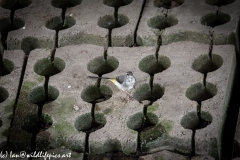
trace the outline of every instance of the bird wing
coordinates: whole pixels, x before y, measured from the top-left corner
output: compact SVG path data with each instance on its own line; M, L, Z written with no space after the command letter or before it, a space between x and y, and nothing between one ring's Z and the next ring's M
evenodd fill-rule
M121 84L123 84L125 80L126 76L127 75L121 75L117 77L116 76L116 80Z

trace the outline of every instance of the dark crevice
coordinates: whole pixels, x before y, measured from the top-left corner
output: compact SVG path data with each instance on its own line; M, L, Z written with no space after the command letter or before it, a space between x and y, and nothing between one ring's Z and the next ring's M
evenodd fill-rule
M190 158L194 156L195 156L196 152L195 154L195 136L196 130L192 130L191 144L191 149Z
M7 49L7 41L6 41L8 36L8 32L10 31L5 31L7 32L1 32L1 41L3 46L6 51Z
M200 21L201 23L202 24L210 27L213 28L217 26L222 25L229 22L231 20L231 16L228 14L224 13L219 10L219 7L216 12L208 14L203 16Z
M58 43L59 35L58 37L59 33L59 30L56 30L55 39L54 49L58 48ZM64 24L63 23L63 25L64 25Z
M115 7L114 10L114 14L115 24L117 27L119 23L118 22L118 11L119 7Z
M45 96L46 100L48 100L48 89L49 79L50 77L49 76L45 76L44 86Z
M92 125L93 127L95 123L96 125L95 116L95 105L97 104L93 103L91 109L91 113L92 121Z
M38 106L38 110L37 114L38 120L37 120L38 125L35 132L32 133L31 151L33 152L36 151L36 138L39 132L41 132L42 129L47 129L48 126L47 127L44 125L49 125L45 122L44 122L43 118L43 114L42 112L44 104L48 103L52 101L52 97L49 96L49 84L50 76L45 76L45 80L43 86L45 98L44 102L39 103ZM58 26L55 30L55 36L54 45L51 52L50 53L50 57L51 65L54 66L54 63L56 50L58 47L58 40L59 30L60 30L66 27L66 24L65 15L67 7L63 7L62 10L61 15L62 23L58 29Z
M237 0L205 0L205 1L208 5L217 6L219 8L222 6L228 5L236 1Z
M108 52L108 46L104 46L104 50L103 54L104 60L107 60L108 55L107 50Z
M214 41L213 34L214 32L210 30L211 28L209 30L209 38L210 40L209 45L208 56L210 60L210 66L209 64L210 69L204 70L199 69L195 71L200 71L203 75L203 84L204 88L202 90L204 91L202 95L205 98L197 98L197 97L192 99L193 101L194 99L197 103L197 108L196 106L198 121L197 119L197 124L192 130L191 146L190 157L191 158L196 155L195 150L195 134L197 129L200 129L206 127L210 123L209 121L204 119L202 114L203 114L201 110L202 101L206 100L207 99L211 98L217 93L213 94L214 93L207 94L208 90L208 85L206 81L208 72L210 72L216 70L217 68L213 63L213 57L212 53ZM189 96L188 93L186 96L191 99L191 98ZM199 93L198 93L199 95L200 91L199 89ZM219 65L218 69L220 67ZM205 96L208 95L209 94L209 96ZM209 88L210 90L210 85ZM206 119L206 114L205 117Z
M11 130L12 126L13 128L13 123L15 119L15 113L19 98L20 94L23 81L24 77L27 64L28 60L28 55L25 55L22 67L21 74L18 87L16 96L14 105L13 106L13 110L12 114L13 112L12 118L10 124L9 130ZM9 134L7 138L7 145L11 144L10 143L11 132L9 132Z
M197 114L199 121L199 125L201 125L203 121L201 114L201 102L196 102L198 103L197 106Z
M49 126L48 122L45 122L44 118L43 120L43 114L42 112L44 104L48 103L48 102L52 101L52 97L49 97L49 82L50 76L45 76L45 80L43 86L44 94L45 96L43 101L38 103L37 118L36 127L34 131L32 132L31 145L31 150L32 152L36 151L36 140L38 133L42 131L43 130L47 129ZM59 30L60 30L59 28L55 30L55 36L54 45L52 50L50 54L50 60L52 65L54 65L55 55L56 50L58 47L58 38ZM66 8L63 8L61 13L62 23L60 28L63 28L65 27L65 16ZM24 75L23 73L22 75ZM25 72L25 69L24 70Z
M10 15L11 27L13 27L14 16L15 14L15 10L11 10Z
M43 113L42 112L43 108L43 104L39 104L38 106L38 110L37 113L39 121L42 122L43 118Z
M142 16L146 3L146 0L144 0L142 4L141 9L137 22L136 26L134 30L134 35L133 33L134 39L133 46L131 47L135 46L139 46L139 44L137 44L137 33L138 29Z
M29 55L31 51L39 47L37 40L35 39L34 38L34 43L29 43L33 41L28 41L28 38L27 38L23 40L21 45L21 49L23 50L25 54L24 61L23 61L21 73L18 87L15 100L13 107L13 109L12 114L13 112L12 118L10 124L9 131L13 127L13 123L15 119L15 115L16 107L17 107L20 94L24 78L27 64ZM11 133L11 131L7 137L7 145L9 145ZM36 40L36 43L35 41ZM28 45L25 45L26 44Z
M123 3L119 5L119 4L112 2L114 3L110 3L105 1L103 3L106 5L113 7L114 7L114 11L113 15L106 15L102 17L98 20L98 26L102 27L103 28L108 29L108 33L107 38L108 47L112 47L112 31L114 28L118 28L122 26L126 25L126 22L127 24L129 20L126 16L119 14L118 13L119 8L123 5L127 5Z
M65 27L65 16L67 8L65 7L63 8L62 9L61 15L62 19L62 26Z
M216 13L216 15L219 15L220 6L219 8L218 6Z
M4 51L4 47L2 41L3 40L0 40L0 64L3 64L3 59ZM0 34L1 36L1 32Z
M158 57L160 48L162 45L162 39L161 35L162 37L161 33L158 37L156 49L155 54L157 60L158 62Z
M50 58L52 65L54 62L56 50L56 48L55 48L51 51L50 55L51 53Z
M141 133L142 132L155 126L155 124L153 124L150 122L149 121L147 116L147 112L148 106L152 105L153 103L153 101L151 101L146 105L144 105L143 110L142 122L140 128L137 129L138 134L137 139L138 141L137 146L137 150L136 155L137 155L141 154L142 150L141 149L141 141L140 137Z
M210 31L209 29L209 37L210 41L208 54L210 59L212 65L212 53L214 42L214 38L213 37L214 31Z
M102 75L98 75L99 78L98 78L96 82L96 86L99 88L101 85L101 79Z
M150 74L149 84L151 91L151 96L152 94L153 88L154 74Z
M108 29L108 47L112 47L112 29Z
M204 87L206 87L206 83L207 73L204 73L203 76L203 83Z

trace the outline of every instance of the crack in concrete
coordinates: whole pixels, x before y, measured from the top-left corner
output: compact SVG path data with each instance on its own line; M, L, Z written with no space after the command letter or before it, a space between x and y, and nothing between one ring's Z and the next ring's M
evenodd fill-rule
M209 28L209 34L210 40L208 54L210 61L210 68L212 68L212 62L213 64L212 57L212 49L213 51L214 40L213 35L214 31L211 31L211 28ZM196 128L201 128L204 122L204 120L202 118L202 110L201 112L202 101L197 101L197 107L196 105L197 114L199 122L198 123L198 127ZM190 158L196 155L195 146L196 145L195 142L195 134L197 129L192 129L191 143L191 147ZM203 74L203 85L205 90L207 90L206 85L206 81L208 72L204 73Z
M130 47L136 46L140 46L137 44L137 33L138 29L142 16L146 3L146 0L143 0L142 6L141 9L137 22L136 27L135 26L133 37L134 35L133 39L134 38L133 46Z
M43 86L45 94L45 103L43 104L38 104L38 120L41 126L42 125L44 124L43 119L43 115L42 111L43 109L43 105L48 102L49 98L48 96L49 92L48 88L49 86L49 84L50 76L46 76L43 78L45 78ZM53 48L51 52L50 51L50 56L51 64L54 65L54 62L56 50L58 47L58 38L59 30L61 29L56 29L55 32L55 39ZM32 132L31 146L31 150L32 152L36 151L36 139L39 132L40 132L38 127L37 130L37 131L33 133ZM65 27L65 15L67 8L68 7L63 7L62 10L61 14L62 22L61 26Z

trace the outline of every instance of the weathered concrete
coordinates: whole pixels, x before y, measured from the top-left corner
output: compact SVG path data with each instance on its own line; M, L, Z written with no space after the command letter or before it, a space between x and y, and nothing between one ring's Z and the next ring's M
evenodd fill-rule
M189 158L189 157L178 154L173 152L165 151L160 151L162 152L158 152L144 156L140 157L139 160L153 160L157 159L170 160L174 159L183 160L188 160ZM214 158L209 156L195 156L190 159L197 160L214 160Z
M150 19L156 16L163 16L167 14L167 16L171 16L177 19L178 23L171 27L164 29L162 34L163 44L168 44L174 42L180 41L184 41L188 40L202 43L209 43L209 30L214 32L213 37L214 35L214 44L235 44L236 40L235 37L237 33L238 19L240 13L239 10L240 2L236 1L228 5L221 7L219 11L230 15L231 17L230 22L212 28L201 24L201 18L206 15L210 13L214 13L217 11L217 7L208 5L203 1L200 0L198 1L185 0L183 4L177 7L168 10L163 8L158 8L153 5L153 0L149 0L146 5L146 9L144 10L137 34L137 38L138 44L143 45L151 46L156 44L157 37L160 33L158 29L151 28L148 24Z
M55 31L49 29L45 27L47 21L54 17L61 16L61 9L57 8L56 8L51 5L49 0L40 0L42 1L33 0L31 4L28 7L20 9L15 11L15 17L23 19L25 23L25 26L19 30L14 30L16 31L9 32L7 42L8 40L8 48L11 49L20 49L21 47L21 43L23 38L28 37L34 37L38 39L39 39L40 45L43 48L52 48L54 44L55 38Z
M107 51L109 57L114 56L117 61L113 68L104 67L111 72L102 76L115 77L128 71L132 71L137 80L136 87L127 93L121 92L111 81L101 80L101 86L106 85L112 92L112 97L103 102L95 103L95 118L103 123L102 128L97 128L88 135L91 124L91 116L93 104L86 102L81 97L87 87L96 84L96 80L87 78L90 75L97 76L87 69L97 70L102 60L91 62L94 58L102 56L108 39L108 29L102 28L98 25L98 21L105 16L114 14L114 8L103 4L103 1L95 0L84 0L78 5L66 9L65 18L73 19L76 23L66 21L60 28L74 24L69 28L59 31L58 38L58 46L55 56L56 65L64 70L54 70L59 73L50 77L49 85L55 87L59 93L55 100L43 105L43 114L49 115L51 124L48 129L39 130L36 140L37 150L45 150L58 153L76 152L76 159L82 159L85 151L90 154L102 154L117 151L130 155L139 151L150 155L140 157L140 159L152 159L161 155L165 159L178 156L184 159L188 158L185 154L190 154L191 150L192 133L191 129L185 129L181 122L185 116L197 111L197 102L189 99L186 93L189 87L197 83L202 84L204 76L193 69L192 64L200 56L209 54L210 32L213 32L213 50L212 54L221 56L223 63L218 69L207 74L206 81L216 87L217 94L201 103L201 113L210 117L211 122L197 128L195 136L195 149L198 156L191 159L212 159L220 156L222 133L236 69L235 47L227 44L235 44L239 26L238 22L240 1L236 1L228 5L220 7L219 14L226 13L231 17L229 22L212 28L201 24L202 17L210 13L216 13L218 7L205 4L203 0L195 1L185 0L183 4L170 9L158 8L153 5L154 0L147 1L137 33L137 43L144 46L131 48L125 47L133 45L134 35L143 0L133 2L119 8L118 13L128 18L127 24L112 30L112 46ZM16 96L24 54L19 50L24 38L29 37L37 38L39 44L36 48L43 48L34 50L30 53L11 131L10 142L16 151L23 150L30 151L30 145L32 138L32 134L25 131L22 126L29 114L37 114L38 105L30 103L29 96L36 87L43 86L45 77L36 73L51 73L51 63L42 64L38 66L38 72L34 70L37 63L44 59L50 63L50 54L55 42L56 32L46 27L47 22L52 18L61 16L61 9L52 6L50 0L33 0L29 6L15 11L15 18L22 18L25 24L22 28L8 33L7 46L12 51L4 51L4 57L14 62L15 68L10 74L0 78L0 86L6 88L10 96L0 104L0 148L6 143L6 138L11 118L9 118ZM148 107L146 119L152 118L154 125L150 127L146 126L143 131L136 131L143 122L144 103L140 103L128 94L141 96L148 93L148 89L135 92L144 84L148 85L150 76L141 70L145 69L154 72L161 67L148 67L152 62L156 49L155 45L161 33L163 46L160 46L159 57L168 68L162 72L154 74L153 83L162 87L163 96ZM149 26L149 20L157 16L166 16L172 26L160 31ZM0 8L0 19L10 16L10 10ZM195 117L189 117L193 119L184 123L196 127ZM139 67L140 62L148 55L153 55L152 59L148 59ZM85 131L80 130L81 125L86 125ZM240 144L238 132L236 132L236 139ZM33 96L37 102L38 98L36 92ZM157 97L162 93L158 92L153 95ZM88 98L96 93L92 92ZM44 67L49 67L43 72Z
M0 147L1 147L6 144L7 138L9 132L9 128L11 120L10 118L9 118L13 111L13 106L15 102L17 94L18 87L21 73L23 61L24 59L24 53L20 50L15 50L13 51L5 51L4 54L4 59L6 59L11 61L14 63L14 67L13 71L9 74L1 77L0 80L0 86L6 89L8 93L8 98L4 101L0 103L0 119L2 120L2 124L0 128Z
M67 9L66 16L71 16L76 20L76 24L72 27L66 30L62 30L59 34L59 46L65 46L71 44L76 44L87 43L104 46L107 42L108 33L108 29L102 28L98 25L98 21L103 17L107 15L114 16L114 8L103 4L103 1L95 0L87 0L89 1L84 1L78 6ZM129 46L133 45L134 33L135 28L137 24L139 13L140 15L141 8L143 1L141 0L139 1L134 1L128 5L120 7L118 13L123 15L127 17L129 23L119 28L114 28L112 31L112 46ZM131 10L131 12L128 11Z
M195 71L191 68L192 64L197 57L208 53L208 47L207 45L190 42L178 42L171 45L162 46L160 50L160 54L166 54L171 60L171 67L161 73L155 75L154 83L162 84L165 88L165 93L161 99L154 103L159 108L154 112L159 118L159 124L162 121L169 121L172 125L171 129L168 133L170 137L182 140L187 140L188 143L182 143L187 150L190 146L191 138L191 130L187 130L182 127L180 123L183 116L192 111L197 111L196 107L197 103L188 99L186 96L186 90L192 85L199 82L202 83L203 78L203 74ZM206 81L216 85L217 89L217 94L212 98L202 102L201 110L211 114L213 120L207 127L196 131L195 139L196 143L196 152L201 155L210 155L216 157L220 150L222 128L225 121L224 116L226 114L232 86L234 75L236 68L235 64L236 62L234 47L230 45L226 46L213 46L213 53L221 56L224 61L221 67L215 71L208 73ZM156 146L164 146L164 142L168 140L160 137L156 140L147 144L148 148L146 151L150 152L156 150ZM176 145L173 140L169 145L175 149L182 148L177 145L181 144L176 140ZM217 146L219 150L211 150ZM170 97L174 95L174 99ZM226 52L231 54L226 55Z

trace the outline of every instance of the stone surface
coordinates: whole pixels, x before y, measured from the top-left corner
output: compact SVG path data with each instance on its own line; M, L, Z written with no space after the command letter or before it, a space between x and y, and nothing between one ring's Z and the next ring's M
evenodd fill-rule
M178 154L173 152L165 151L160 151L162 152L158 152L144 156L140 157L139 160L156 160L154 159L167 160L177 159L180 160L188 160L189 158L189 157ZM213 160L215 159L209 156L193 156L195 157L191 157L191 159L196 160Z
M66 30L61 31L59 34L59 46L63 46L71 44L75 44L88 43L102 46L106 44L108 35L108 29L102 28L98 25L99 20L103 17L107 15L114 16L114 8L103 4L103 1L93 0L84 1L78 6L68 9L66 13L67 16L72 15L76 21L76 25ZM120 7L118 13L123 15L127 17L129 22L125 25L119 28L114 28L112 31L112 46L129 46L133 45L134 37L134 30L135 30L143 1L134 1L128 5ZM128 12L129 9L132 12Z
M154 82L163 85L165 89L163 97L155 102L154 103L157 109L153 112L159 117L159 124L166 125L170 125L167 131L167 135L171 138L160 137L153 141L145 144L146 152L154 152L158 146L174 147L171 150L177 149L186 151L190 149L191 137L191 131L183 128L180 124L182 117L190 111L196 111L196 107L197 103L188 99L185 95L187 88L198 82L202 82L203 76L201 73L194 71L191 67L192 63L197 57L208 53L208 45L190 42L180 42L165 46L161 46L159 54L168 56L171 61L171 66L166 70L161 73L155 74ZM222 126L224 121L221 117L226 114L227 109L227 105L225 105L229 99L229 94L231 89L235 71L236 70L235 66L236 60L234 53L234 47L230 45L228 46L213 46L213 54L219 54L224 60L223 65L217 70L208 74L207 77L207 82L211 82L217 86L217 94L211 99L202 102L202 111L207 111L212 115L213 119L212 123L205 128L196 131L196 152L205 155L218 154L216 153L210 153L213 145L217 145L220 146L221 140L217 137L221 135ZM231 58L225 54L226 52L231 53ZM188 140L184 142L179 142L179 140ZM170 98L174 95L174 99Z
M9 74L4 76L1 76L0 81L0 86L5 88L7 90L8 94L8 98L4 101L0 103L0 117L2 121L2 124L0 128L0 147L1 147L6 144L7 138L7 136L9 132L9 128L11 120L11 118L8 118L11 116L13 109L14 104L16 99L19 83L22 69L22 66L24 58L24 53L20 50L15 50L13 51L5 51L4 54L3 58L11 61L14 63L14 67L13 71Z
M127 17L126 21L120 22L126 25L113 29L110 35L107 29L101 27L98 22L106 16L114 16L114 8L104 5L104 1L92 0L73 1L79 4L66 8L66 12L53 6L49 0L33 0L30 5L15 11L14 18L21 18L25 25L16 30L0 34L2 43L4 39L3 34L7 35L7 48L12 50L4 50L4 57L14 62L15 68L10 74L0 77L0 87L4 87L9 93L9 97L0 104L0 148L6 144L6 134L10 132L9 142L17 152L23 150L30 152L36 144L36 150L60 153L72 153L72 159L94 159L100 154L98 158L109 158L116 155L125 156L125 158L153 159L161 157L165 159L173 159L177 157L184 159L188 159L193 149L191 145L193 132L188 127L197 129L194 137L196 156L192 156L191 159L212 159L221 157L222 151L221 145L223 128L225 121L236 68L236 51L239 52L239 48L229 44L239 45L239 26L238 22L240 1L236 0L232 3L219 8L219 16L226 12L230 17L229 22L212 28L201 24L204 17L210 13L217 13L219 7L208 5L203 0L195 1L185 0L182 5L172 1L169 9L154 7L155 0L147 0L141 16L140 14L143 1L134 0L129 4L119 8L118 13ZM201 101L201 113L210 119L210 123L199 126L197 116L189 118L187 122L182 123L183 119L197 111L197 102L188 98L198 93L193 90L188 94L187 90L195 84L201 85L205 76L195 70L192 63L196 62L196 68L205 60L195 62L198 57L209 53L211 33L213 37L213 56L218 55L223 59L220 67L206 75L207 86L211 84L216 87L216 95L210 95L210 99ZM44 86L46 75L50 75L49 85L55 88L55 92L50 86L49 90L51 101L43 105L43 114L48 116L48 126L43 126L37 132L36 139L30 131L35 119L30 119L32 114L37 115L39 106L33 103L40 102L45 99L43 89L36 92L35 88ZM87 76L101 76L113 78L128 71L132 71L137 80L135 88L128 92L122 92L110 81L87 78ZM28 50L36 49L30 52L25 72L20 94L17 93L24 57L24 52L18 49ZM151 97L151 91L149 85L150 77L153 73L153 92L154 102L148 107L145 118L143 112ZM0 7L0 20L10 16L10 10ZM65 12L65 22L47 26L55 22L52 18L61 16ZM154 58L158 38L162 40L157 61ZM101 123L97 128L91 127L93 112L95 117L95 121ZM53 47L56 49L54 67L50 61ZM111 38L113 47L106 47L108 40L108 34ZM26 46L22 46L23 39L31 37ZM12 106L19 95L14 115ZM102 90L113 95L98 95ZM142 127L144 121L151 121L152 124ZM99 83L102 88L98 91L94 85ZM136 38L138 47L128 47L134 45L134 38ZM239 136L237 131L234 139L239 142ZM54 25L59 27L60 31L56 33ZM8 131L11 120L13 120L11 130ZM104 55L109 63L105 66ZM155 23L164 22L159 27ZM209 95L204 93L199 99ZM95 103L91 100L95 98L99 101ZM110 21L103 25L112 25ZM161 31L153 28L162 27ZM86 90L92 87L97 90ZM138 19L142 16L138 27ZM208 63L203 68L207 70ZM106 48L107 55L103 53ZM138 97L138 101L132 97ZM217 65L222 61L218 60Z
M163 8L158 8L153 5L154 0L151 0L146 3L147 8L144 12L142 16L137 34L137 38L138 44L143 45L151 46L156 44L157 36L161 32L157 29L151 28L148 24L150 19L156 16L164 15L172 16L178 20L177 24L171 27L164 29L162 34L163 44L168 44L173 42L182 41L188 40L203 43L209 43L209 31L214 31L214 43L218 45L221 44L235 44L232 39L234 39L234 33L236 37L237 31L237 24L239 13L237 7L240 5L238 0L226 6L221 7L219 11L223 12L230 15L232 19L228 23L221 25L212 28L201 24L201 18L206 15L210 13L214 13L217 11L217 7L208 5L203 1L197 1L185 0L183 4L177 7L168 10Z
M23 19L25 23L25 25L19 32L18 30L10 32L9 33L7 41L8 41L8 48L11 49L21 49L21 43L24 37L34 37L38 39L40 43L41 48L52 48L54 44L55 31L49 29L45 27L47 21L54 17L59 16L61 16L61 9L57 8L56 8L51 5L49 0L43 0L41 1L33 0L31 4L28 7L20 9L15 11L15 17Z

